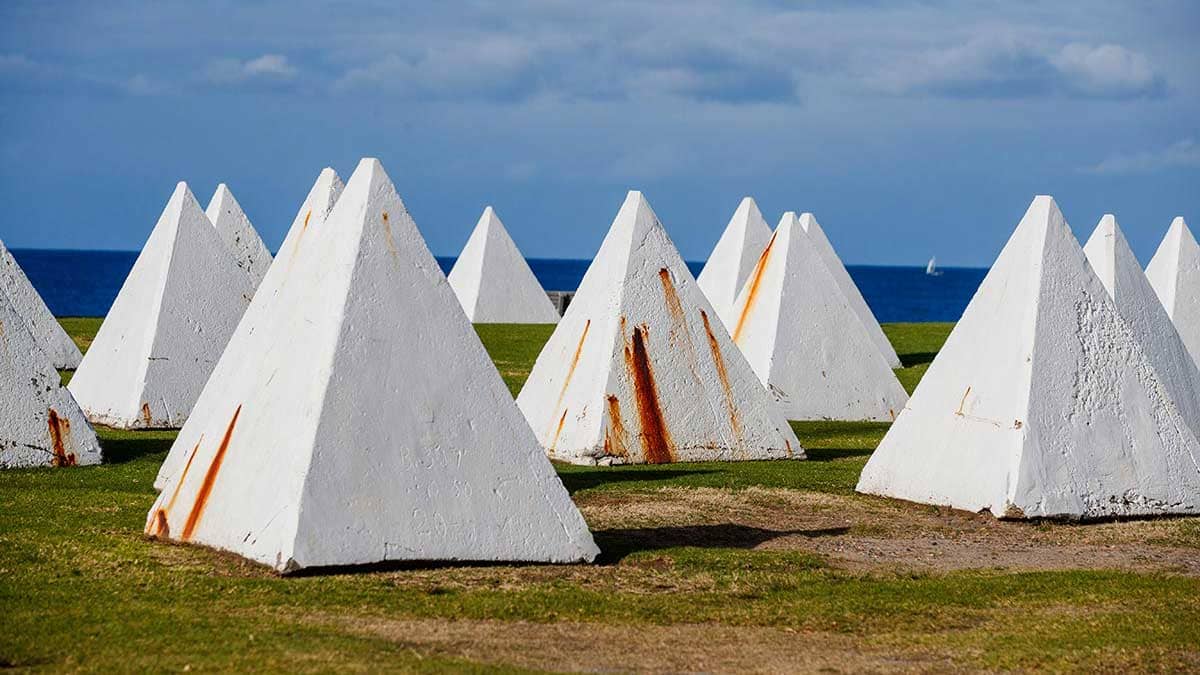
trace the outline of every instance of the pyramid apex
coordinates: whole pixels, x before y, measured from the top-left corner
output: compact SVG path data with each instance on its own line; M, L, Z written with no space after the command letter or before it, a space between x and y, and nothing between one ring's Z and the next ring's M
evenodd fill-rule
M787 226L802 224L794 211L787 211L782 215L777 227L777 229ZM804 214L808 216L812 214Z
M802 228L807 232L815 225L820 226L812 212L804 212L799 215L797 219ZM793 217L795 217L794 211L789 213L793 213Z

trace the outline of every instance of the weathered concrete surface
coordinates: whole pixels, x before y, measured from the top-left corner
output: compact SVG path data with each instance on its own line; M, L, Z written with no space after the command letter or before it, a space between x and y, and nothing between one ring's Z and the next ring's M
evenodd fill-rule
M1200 507L1200 445L1171 401L1146 352L1096 276L1052 198L1036 197L906 406L865 467L857 491L1014 518L1051 517L1089 518L1197 512Z
M449 283L469 319L477 323L557 323L560 317L549 297L541 286L492 207L487 206L448 276Z
M179 183L68 387L92 422L119 428L177 428L183 424L254 292L254 280L240 268L185 183Z
M290 262L276 296L259 293L238 332L239 353L254 358L223 359L197 405L196 423L187 423L174 444L187 454L181 471L168 477L146 521L148 535L225 549L283 571L404 560L451 560L569 562L591 560L598 553L586 525L534 438L378 160L363 159L325 222L305 233Z
M1119 314L1137 339L1163 387L1194 435L1200 439L1200 372L1145 275L1113 215L1103 216L1083 249L1090 265L1114 301Z
M711 304L727 330L731 329L733 306L739 293L757 262L760 254L771 238L772 233L753 198L745 197L735 211L697 278L698 285Z
M640 192L630 192L561 322L538 357L517 402L544 447L552 458L583 464L803 458L804 453L789 426L714 313L653 211Z
M101 451L93 429L69 392L60 385L60 378L49 358L42 350L14 305L5 294L0 293L0 468L97 464L101 461Z
M12 306L23 321L39 347L51 361L55 368L72 369L77 368L82 357L78 348L55 319L51 312L5 245L0 240L0 293Z
M811 237L807 236L794 212L786 212L782 218L733 306L732 336L758 376L778 402L782 413L790 420L861 420L892 421L909 398L822 260Z
M844 295L849 305L861 321L872 341L883 356L890 368L900 368L902 363L859 290L853 281L819 223L811 213L803 213L800 217L800 224L812 240L817 251Z
M1146 270L1146 275L1188 349L1194 361L1200 364L1200 246L1182 217L1176 217Z
M220 183L217 188L205 212L223 241L234 256L238 266L251 275L256 287L266 273L272 262L271 254L228 187L225 183Z
M291 271L299 248L314 246L315 233L320 232L330 212L344 188L344 184L332 168L326 167L320 173L302 203L291 225L277 256L255 292L255 297L262 300L252 303L243 316L220 357L222 366L214 369L204 387L219 392L228 387L227 378L241 376L242 371L254 368L259 356L250 334L263 323L284 286L295 276ZM175 443L161 466L155 480L155 488L161 490L167 479L181 469L190 450ZM192 411L190 427L206 428L215 421L204 416L212 414L212 408L197 404Z

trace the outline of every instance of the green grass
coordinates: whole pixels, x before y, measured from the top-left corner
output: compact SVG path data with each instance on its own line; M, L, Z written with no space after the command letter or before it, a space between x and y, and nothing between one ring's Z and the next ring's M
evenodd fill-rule
M231 556L201 548L153 543L140 535L154 493L150 485L175 433L100 431L107 463L95 468L0 471L0 664L63 670L350 670L455 671L498 670L416 639L388 639L354 628L365 619L489 621L488 626L569 621L628 628L629 640L656 626L708 624L818 632L796 640L822 640L822 635L847 636L853 648L927 657L939 669L1187 670L1200 664L1200 579L1182 576L1105 571L1008 572L988 569L940 574L847 571L818 555L794 551L747 550L746 542L693 530L694 536L655 537L655 530L601 529L594 533L604 552L599 565L582 567L514 566L432 567L284 579ZM796 423L795 428L811 460L599 468L557 466L576 500L652 498L659 488L771 488L849 496L865 459L887 428L883 424ZM518 389L551 329L543 326L479 326L479 333L511 388ZM947 325L886 325L907 367L898 373L911 388L947 334ZM96 320L65 320L76 339L85 344L98 325ZM590 648L584 631L579 650ZM1180 528L1186 540L1196 528Z

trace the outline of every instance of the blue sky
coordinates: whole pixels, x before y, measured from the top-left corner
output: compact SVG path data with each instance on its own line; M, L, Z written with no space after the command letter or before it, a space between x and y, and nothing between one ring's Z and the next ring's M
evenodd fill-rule
M456 254L485 205L493 204L528 257L591 257L628 189L643 189L686 258L704 259L742 195L754 195L772 224L784 210L813 211L850 263L919 264L935 253L945 265L989 265L1034 194L1052 193L1082 238L1105 212L1114 212L1144 263L1175 214L1200 222L1200 2L712 2L708 1L569 3L544 0L427 3L223 2L6 2L0 11L0 237L14 247L139 249L177 180L187 180L203 205L219 181L227 181L270 247L277 247L312 180L328 164L347 177L361 155L380 156L435 254Z

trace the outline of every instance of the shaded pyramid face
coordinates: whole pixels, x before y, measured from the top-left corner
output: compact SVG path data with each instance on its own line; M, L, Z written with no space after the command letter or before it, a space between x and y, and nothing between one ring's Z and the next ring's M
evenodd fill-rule
M1146 270L1146 275L1188 349L1194 361L1200 364L1200 246L1182 217L1176 217Z
M225 415L225 410L205 405L204 400L220 400L228 389L238 387L241 377L252 369L258 357L256 346L261 339L289 340L287 335L276 331L272 311L274 300L296 276L292 269L298 251L312 246L345 185L333 169L326 167L319 175L300 207L276 258L255 293L256 302L252 302L242 317L203 389L207 396L202 395L193 409L186 428L204 428L213 423L212 414ZM175 443L160 468L153 486L160 491L167 479L183 468L189 449Z
M583 464L803 458L803 449L714 313L642 194L630 192L561 322L539 356L517 402L539 439L552 458Z
M1183 421L1139 341L1092 270L1051 197L1037 197L1015 231L906 406L865 467L856 489L861 492L1012 517L1058 517L1089 518L1195 512L1200 505L1199 443Z
M559 315L492 207L488 205L447 278L469 319L477 323L557 323Z
M800 216L800 224L812 240L813 245L841 290L849 306L859 318L864 328L890 368L898 368L902 365L899 358L858 288L846 270L841 260L819 224L811 213L805 213Z
M405 560L489 560L559 562L590 560L598 553L583 520L532 435L378 161L363 159L325 222L295 252L287 281L272 300L258 294L251 312L262 319L245 340L250 366L220 364L223 387L206 389L199 404L207 423L185 425L175 444L187 452L181 470L168 478L146 522L149 535L221 548L284 571Z
M55 368L73 369L78 366L82 356L78 348L62 328L5 245L0 241L0 299L6 299L23 322L37 344L50 360Z
M861 420L892 421L909 398L842 293L793 212L785 213L734 305L732 336L760 379L778 401L786 418L795 420Z
M263 278L272 261L271 254L226 184L220 183L217 188L205 212L223 241L234 256L238 266L250 274L256 285Z
M92 422L120 428L177 428L184 422L255 290L253 281L237 264L184 182L179 184L139 255L94 340L68 387Z
M98 464L101 459L101 451L94 432L70 393L61 386L59 375L26 326L24 320L4 294L0 294L0 469L45 466L63 466Z
M1089 263L1115 303L1117 310L1137 339L1160 381L1194 436L1200 439L1200 372L1141 268L1114 216L1105 215L1083 248Z
M697 279L698 286L712 305L721 321L728 327L732 321L731 315L736 298L754 267L760 254L771 238L771 231L752 197L746 197L742 201L724 230Z

